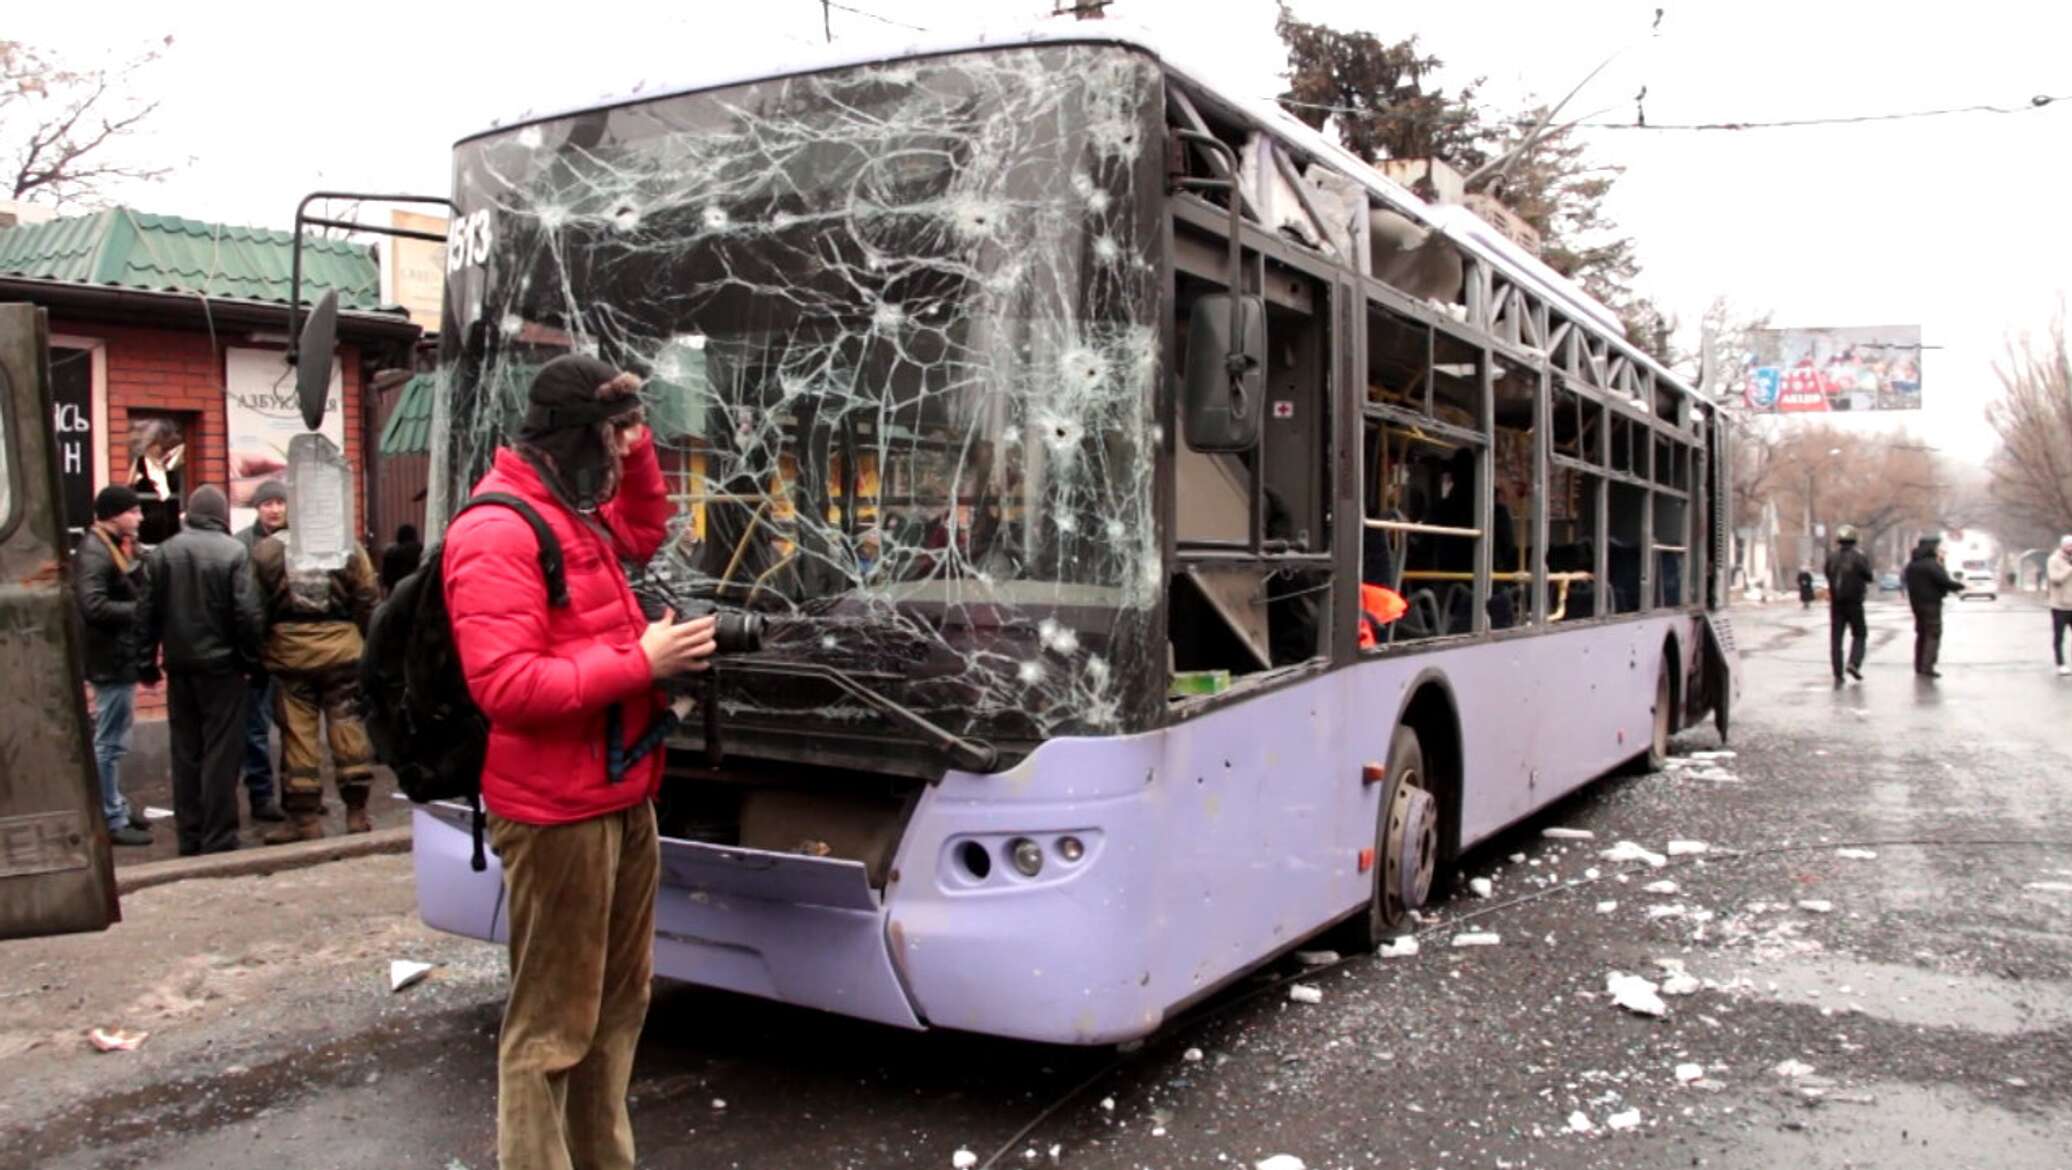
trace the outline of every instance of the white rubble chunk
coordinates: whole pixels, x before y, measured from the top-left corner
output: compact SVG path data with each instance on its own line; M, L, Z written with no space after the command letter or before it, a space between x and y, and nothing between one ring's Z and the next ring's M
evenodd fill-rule
M1277 1154L1255 1162L1255 1170L1307 1170L1306 1165L1302 1159L1290 1154Z
M1295 956L1298 962L1305 966L1314 967L1333 965L1341 961L1341 956L1336 950L1307 950L1295 952Z
M1644 977L1614 972L1607 977L1606 989L1614 1004L1639 1014L1655 1017L1666 1015L1666 1005L1658 993L1658 985Z
M1617 909L1618 903L1615 899L1596 902L1596 911L1601 914L1608 914L1613 912Z
M1571 1132L1580 1133L1586 1133L1591 1132L1596 1128L1586 1114L1579 1110L1571 1113L1568 1119L1568 1128Z
M1866 860L1875 859L1878 855L1875 850L1845 847L1836 849L1836 856L1847 859Z
M1683 918L1686 913L1686 908L1680 903L1652 906L1648 908L1647 916L1650 920L1666 918Z
M407 960L392 960L389 965L389 979L392 993L401 991L423 980L433 969L434 964Z
M1470 880L1469 887L1476 897L1486 899L1493 896L1493 883L1488 877L1475 877Z
M1500 944L1500 936L1494 932L1466 932L1453 936L1451 945L1455 947L1476 947L1495 946Z
M1690 758L1700 761L1716 761L1736 758L1738 754L1736 751L1727 749L1714 749L1716 750L1700 751L1691 753Z
M1832 912L1834 907L1832 902L1824 899L1801 899L1796 904L1798 908L1811 913L1824 914Z
M1600 857L1606 860L1617 862L1642 861L1654 869L1667 865L1667 859L1662 855L1649 850L1635 842L1622 839L1609 849L1600 852Z
M1591 830L1569 827L1551 826L1543 828L1541 836L1548 839L1567 840L1595 840L1595 832Z
M1323 996L1321 989L1311 985L1303 984L1296 984L1290 988L1288 998L1294 1002L1308 1004L1317 1004L1322 1002Z
M1795 1059L1786 1059L1774 1067L1775 1075L1789 1079L1794 1079L1808 1076L1814 1072L1814 1067Z
M1666 851L1669 856L1679 856L1703 854L1709 851L1709 844L1703 841L1691 840L1672 840L1667 843Z
M1661 985L1661 994L1668 996L1687 996L1695 994L1702 988L1702 982L1695 976L1685 973L1677 973L1665 978Z
M1661 895L1672 895L1678 892L1679 887L1675 881L1665 879L1647 884L1643 888L1646 893Z
M1414 956L1419 952L1419 941L1414 937L1407 935L1396 939L1384 941L1376 952L1383 958L1396 958Z
M1680 1084L1689 1084L1703 1078L1704 1070L1702 1065L1695 1063L1680 1063L1675 1068L1675 1077Z
M1113 1112L1116 1107L1115 1100L1111 1097L1104 1097L1100 1103L1100 1108L1107 1112Z
M1641 1119L1640 1111L1636 1108L1631 1108L1624 1111L1610 1115L1606 1120L1608 1128L1614 1131L1623 1131L1635 1129L1640 1125Z
M953 1153L952 1164L955 1170L969 1170L978 1163L978 1157L976 1153L968 1149L960 1148Z
M1527 855L1521 851L1508 855L1508 861L1513 864L1523 864L1527 859Z
M1183 1052L1183 1060L1190 1063L1200 1063L1204 1058L1204 1053L1199 1047L1190 1047Z
M2072 893L2072 882L2046 881L2038 881L2025 884L2024 888L2041 892Z

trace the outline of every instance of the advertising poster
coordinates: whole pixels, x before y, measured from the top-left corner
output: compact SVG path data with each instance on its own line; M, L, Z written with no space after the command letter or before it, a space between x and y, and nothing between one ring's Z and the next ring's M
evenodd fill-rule
M284 351L232 348L226 354L226 420L231 482L232 527L234 531L251 524L256 516L249 503L260 482L270 478L286 479L290 440L306 431L296 398L295 370L287 364ZM320 431L342 450L344 445L344 419L341 366L334 358L323 425Z
M1922 404L1920 327L1916 325L1764 330L1755 335L1748 367L1744 371L1744 399L1748 408L1767 413L1918 410Z

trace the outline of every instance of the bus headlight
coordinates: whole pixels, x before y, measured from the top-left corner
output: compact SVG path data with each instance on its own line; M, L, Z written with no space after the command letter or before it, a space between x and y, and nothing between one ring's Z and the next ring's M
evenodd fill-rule
M1015 838L1008 843L1009 858L1014 868L1025 877L1035 878L1040 872L1043 864L1043 852L1040 846L1030 838Z
M1065 836L1058 839L1056 846L1059 857L1064 863L1071 864L1079 862L1085 855L1084 843L1077 836Z

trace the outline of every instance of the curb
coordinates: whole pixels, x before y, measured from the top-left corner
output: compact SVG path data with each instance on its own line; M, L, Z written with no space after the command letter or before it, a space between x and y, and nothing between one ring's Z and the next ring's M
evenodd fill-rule
M406 825L366 833L274 846L146 863L116 870L117 893L123 897L154 886L192 879L217 879L268 874L351 858L408 852L411 844L411 827Z

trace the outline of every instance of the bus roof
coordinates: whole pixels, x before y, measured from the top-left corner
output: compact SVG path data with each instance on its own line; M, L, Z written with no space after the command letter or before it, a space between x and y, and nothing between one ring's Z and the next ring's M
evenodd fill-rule
M865 38L822 46L784 45L782 53L740 59L700 77L646 91L620 95L543 114L532 114L464 136L455 145L533 123L707 90L817 72L984 49L1075 43L1112 43L1141 49L1158 60L1163 68L1256 122L1260 127L1356 180L1391 208L1441 233L1465 252L1502 269L1547 300L1596 325L1614 345L1698 402L1703 401L1680 377L1625 339L1623 323L1608 307L1463 206L1429 204L1268 99L1246 94L1173 56L1159 36L1148 28L1121 21L1058 20L1017 28Z

